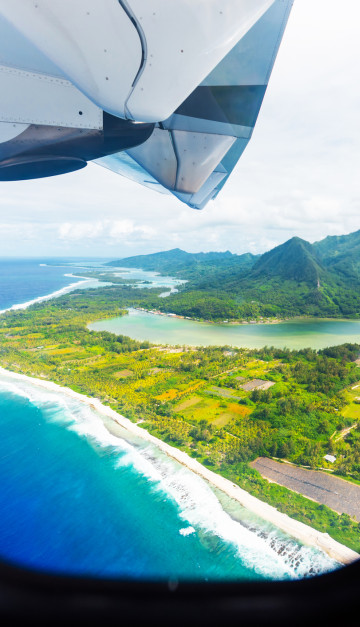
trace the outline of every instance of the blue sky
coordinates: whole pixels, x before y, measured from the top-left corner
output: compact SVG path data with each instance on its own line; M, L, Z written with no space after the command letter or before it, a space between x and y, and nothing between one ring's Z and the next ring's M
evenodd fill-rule
M228 249L234 252L263 252L295 235L314 241L333 234L349 233L360 228L360 126L359 122L360 96L359 76L360 46L358 27L360 20L360 3L356 0L296 0L293 9L252 139L227 184L217 198L201 212L192 210L173 197L160 195L93 164L76 173L42 180L0 183L0 255L5 256L76 255L118 257L179 247L191 252Z

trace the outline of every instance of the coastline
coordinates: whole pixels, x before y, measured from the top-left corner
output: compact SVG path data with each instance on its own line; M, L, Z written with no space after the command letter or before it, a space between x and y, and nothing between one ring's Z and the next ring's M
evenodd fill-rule
M227 327L253 325L275 325L283 323L302 322L308 321L309 322L327 321L334 322L359 322L360 318L320 317L304 315L280 318L261 318L257 320L233 320L227 321L209 320L205 320L158 310L149 310L138 306L126 307L128 313L130 309L155 316L169 317L176 319L187 320L201 324L218 325Z
M70 284L56 291L46 295L38 297L24 303L15 304L10 307L0 310L0 314L6 313L8 311L12 311L17 310L26 309L33 304L49 300L61 296L86 283L93 283L94 279L87 278L71 274L64 274L64 276L74 278L78 278L82 280Z
M251 495L225 478L208 469L186 453L160 440L109 407L101 403L98 399L87 396L47 380L43 380L7 370L0 366L0 373L14 379L25 381L54 392L60 392L87 405L98 412L102 416L109 418L130 434L134 435L154 445L164 453L207 481L211 486L220 490L225 494L239 503L245 508L263 519L273 524L286 533L304 544L317 548L323 551L333 559L343 564L347 564L359 558L359 554L331 538L328 534L320 532L279 512L273 507Z
M132 309L153 315L157 315L161 316L170 317L177 319L192 320L190 321L206 324L214 324L230 326L238 326L250 324L278 324L278 323L290 321L294 319L306 319L306 316L300 316L292 318L282 318L284 319L276 318L268 319L262 318L258 320L248 320L242 319L229 321L205 320L182 315L169 312L165 312L158 310L148 310L143 307L130 307ZM166 294L169 295L171 291Z

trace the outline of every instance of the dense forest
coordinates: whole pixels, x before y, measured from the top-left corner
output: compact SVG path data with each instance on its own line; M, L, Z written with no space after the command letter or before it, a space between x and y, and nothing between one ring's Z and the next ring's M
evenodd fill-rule
M135 267L171 275L186 281L177 294L172 294L166 301L160 299L152 305L160 310L205 320L234 320L302 316L356 318L360 317L360 230L349 235L328 237L313 244L296 237L262 255L222 253L201 253L193 254L177 249L159 253L131 257L108 263L112 266Z
M360 551L359 524L344 514L340 515L328 508L275 484L270 484L249 464L259 456L274 457L315 469L324 468L353 482L360 482L360 405L357 393L360 377L359 359L360 346L348 344L319 351L309 349L294 351L266 347L260 350L235 349L228 347L208 347L198 348L152 345L109 333L89 331L86 324L97 319L122 315L128 298L156 298L157 290L140 290L119 284L92 290L79 290L45 303L38 303L25 310L9 311L0 316L0 366L25 374L50 380L99 399L160 438L180 448L258 497L274 505L280 510L322 531L326 531L339 541ZM332 465L323 458L330 453L337 458Z

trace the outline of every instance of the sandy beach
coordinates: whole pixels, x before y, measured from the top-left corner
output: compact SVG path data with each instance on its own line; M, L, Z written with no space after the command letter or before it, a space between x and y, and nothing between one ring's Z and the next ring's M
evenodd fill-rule
M127 432L153 444L167 455L204 479L211 485L219 489L247 509L261 518L273 524L280 529L304 544L315 547L323 551L333 559L344 564L350 563L359 558L359 554L331 538L328 534L320 532L277 511L277 509L254 497L227 479L213 472L204 466L184 452L160 440L115 411L104 405L97 399L88 397L72 390L54 383L10 371L0 367L0 373L15 380L23 380L45 389L55 392L60 392L86 404L103 416L111 419Z
M94 279L83 277L79 275L69 274L64 274L64 276L79 279L81 280L72 283L60 289L43 296L37 297L29 301L23 303L15 304L0 311L0 315L8 311L13 311L26 309L30 306L36 303L39 303L59 297L68 293L81 286L84 287L85 284L89 284L95 281Z

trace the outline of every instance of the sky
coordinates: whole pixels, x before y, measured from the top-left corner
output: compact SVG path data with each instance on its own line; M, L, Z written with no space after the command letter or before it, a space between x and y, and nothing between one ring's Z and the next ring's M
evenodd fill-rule
M190 252L228 250L240 254L245 252L262 253L296 235L312 242L330 235L349 233L360 229L360 83L359 79L360 47L358 28L360 21L360 2L356 0L295 0L252 139L221 193L201 211L191 209L173 197L156 193L91 163L76 173L39 180L0 183L0 256L93 256L118 258L179 247Z

